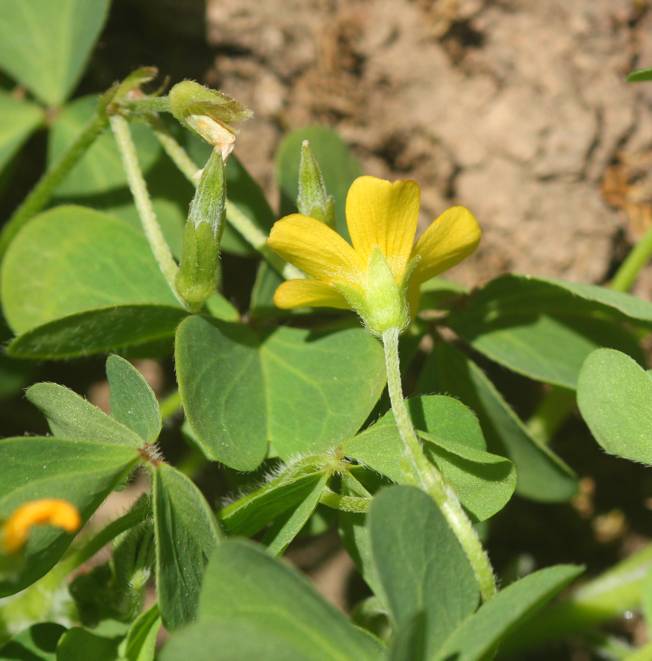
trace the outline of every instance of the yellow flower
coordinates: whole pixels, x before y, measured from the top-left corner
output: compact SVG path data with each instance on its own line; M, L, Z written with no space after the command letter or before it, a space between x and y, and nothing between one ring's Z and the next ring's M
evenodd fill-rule
M67 501L59 499L40 499L27 502L15 510L4 523L2 527L1 549L6 553L14 553L21 549L25 543L33 526L47 524L61 528L71 533L76 531L81 526L81 518L77 509Z
M271 248L302 271L308 278L288 281L281 284L274 294L274 304L283 309L302 307L330 307L356 310L370 329L379 334L392 327L404 328L418 310L420 284L457 264L473 252L479 243L481 230L474 216L465 208L458 206L450 208L438 217L415 242L420 201L420 190L417 183L410 180L388 181L369 176L356 178L349 190L346 201L346 218L352 245L332 229L315 219L299 214L286 216L274 224L268 242Z

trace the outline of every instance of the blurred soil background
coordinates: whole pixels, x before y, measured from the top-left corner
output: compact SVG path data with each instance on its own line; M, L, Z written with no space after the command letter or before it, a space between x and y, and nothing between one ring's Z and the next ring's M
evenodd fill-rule
M98 92L139 65L154 64L174 82L187 76L227 92L253 108L256 117L243 126L235 151L277 205L273 161L277 146L287 130L317 123L336 128L361 161L366 173L391 178L415 178L422 186L422 221L427 223L454 202L473 209L486 233L477 255L460 266L451 276L473 286L508 270L604 284L610 278L631 245L652 223L652 84L630 85L623 78L634 68L652 65L652 8L646 0L254 0L115 0L107 25L78 93ZM652 538L652 477L642 467L605 457L576 418L570 420L564 432L566 446L557 449L583 477L581 492L572 505L540 505L516 498L492 523L491 554L503 577L555 562L582 561L595 573ZM291 552L298 564L311 573L322 592L343 608L359 597L361 585L346 583L352 565L333 534ZM65 366L52 369L51 379L66 382L101 404L106 398L106 385L89 386L102 372L101 360L77 363L73 379ZM525 418L540 390L529 381L487 365L511 402ZM162 395L173 386L171 362L162 369L152 362L139 364ZM136 484L128 493L116 495L99 517L114 516L140 489ZM652 267L638 280L637 293L648 300L652 295ZM180 445L177 431L174 438L162 439L166 455ZM580 650L557 658L589 659ZM635 639L639 630L635 619L627 625ZM205 474L203 487L219 478Z

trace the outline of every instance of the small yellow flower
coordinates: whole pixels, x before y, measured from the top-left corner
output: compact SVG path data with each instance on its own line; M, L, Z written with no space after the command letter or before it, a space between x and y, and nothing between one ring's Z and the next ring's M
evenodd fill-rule
M404 328L418 310L420 284L457 264L473 252L479 243L481 230L474 216L465 208L458 206L448 209L431 224L415 243L421 192L417 183L410 180L388 181L369 176L356 178L349 190L346 201L346 218L352 245L329 227L315 219L299 214L286 216L274 224L268 242L271 248L306 274L306 279L285 281L275 292L274 303L284 309L303 307L329 307L356 310L370 329L379 334L392 327Z
M77 509L67 501L59 499L40 499L27 502L15 510L4 523L1 528L2 535L0 548L6 553L14 553L20 550L25 543L33 526L47 524L61 528L71 533L76 531L81 526L81 518Z

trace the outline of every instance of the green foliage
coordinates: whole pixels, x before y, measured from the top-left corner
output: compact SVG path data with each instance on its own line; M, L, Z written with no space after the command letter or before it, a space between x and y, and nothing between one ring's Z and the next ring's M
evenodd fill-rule
M361 329L356 328L322 333L284 327L260 335L244 325L227 324L192 316L182 323L177 331L175 356L180 391L187 417L200 447L207 457L239 470L254 470L266 456L269 444L283 460L299 454L320 452L334 447L344 438L354 433L365 420L381 393L384 383L382 352L377 342Z
M199 661L213 659L216 648L222 650L225 661L252 658L276 661L292 658L319 661L342 659L372 660L380 658L381 644L370 635L352 626L341 612L321 599L307 580L285 565L276 561L259 548L243 541L233 540L219 545L207 568L199 607L198 622L174 636L162 655L163 661L172 661L190 656Z
M44 118L44 113L37 105L16 98L4 92L0 92L0 117L2 117L2 127L0 131L0 171L6 166L14 155L31 134L42 122Z
M8 661L12 660L19 661L57 661L57 644L62 636L66 631L65 627L55 623L40 623L27 628L4 645L0 647L0 658Z
M576 489L577 484L573 473L569 467L547 447L541 444L530 435L524 425L488 378L476 364L453 347L445 344L439 344L424 365L419 384L420 391L441 391L457 397L475 412L479 420L490 450L509 457L516 467L517 479L516 492L525 497L546 502L565 500L572 496Z
M19 337L9 351L13 354L38 358L73 357L127 346L148 344L171 337L178 322L184 315L151 254L144 236L121 219L81 207L65 206L46 212L30 222L11 245L2 266L2 299L4 313L10 326Z
M514 491L516 476L512 463L503 457L486 452L486 445L478 420L470 410L457 400L443 396L426 396L409 400L409 407L417 428L423 431L422 437L426 442L426 453L439 468L447 481L452 485L463 504L479 520L487 519L504 507ZM382 419L343 445L343 452L398 483L412 483L409 477L402 468L403 447L390 411Z
M0 22L0 67L19 82L25 85L32 93L49 106L60 106L78 82L90 53L106 19L110 0L33 0L17 3L12 0L2 0L0 7L2 18Z
M0 479L0 520L7 518L18 506L30 500L41 498L62 498L74 504L81 513L83 521L87 520L111 491L122 482L139 461L138 450L130 445L98 440L65 439L48 437L23 437L0 439L0 465L4 466ZM61 528L37 528L31 536L24 551L24 561L18 571L0 577L0 596L12 594L26 587L45 574L61 557L73 538ZM89 431L88 438L93 438Z
M165 464L161 464L156 468L153 480L153 496L156 543L156 566L157 588L162 621L166 627L171 630L188 623L194 619L205 565L219 541L220 535L214 516L201 493L190 480L177 470Z
M500 640L532 616L583 571L581 567L570 565L560 565L535 572L505 588L493 599L482 606L475 615L462 624L447 642L438 658L443 659L455 658L461 661L474 661L484 658L498 647Z
M111 416L116 420L136 433L142 439L147 442L152 443L156 441L161 430L162 424L160 409L154 393L140 372L127 361L117 355L113 355L108 358L106 366L107 377L110 388L110 398Z
M652 465L652 378L629 356L611 349L599 349L591 354L584 363L578 383L578 404L582 415L598 443L609 453L634 461Z
M550 504L568 502L577 491L578 477L547 443L544 432L564 418L554 406L577 403L593 436L608 453L646 464L652 463L652 383L641 347L652 329L652 304L616 290L625 288L621 268L611 288L507 274L471 291L455 282L436 277L422 285L418 317L392 324L381 338L339 316L275 310L272 296L282 281L303 276L273 253L265 241L276 218L297 209L324 221L348 239L345 214L346 193L362 167L333 130L314 126L289 132L279 147L274 168L281 200L277 214L241 161L229 153L237 136L232 125L251 114L239 101L190 81L148 93L157 70L141 66L102 94L70 99L106 18L109 0L0 0L0 69L19 87L13 92L0 91L0 170L5 185L12 160L36 129L47 130L46 172L12 215L0 237L0 291L5 322L0 328L0 404L13 414L20 391L46 418L52 436L11 436L0 443L0 659L140 661L202 659L472 661L527 653L538 644L583 632L592 646L604 621L639 606L650 620L650 549L643 551L548 608L549 602L582 573L577 564L540 568L546 549L515 549L497 537L526 506L532 522L555 542L560 534L545 517ZM347 615L328 603L305 577L279 557L321 536L330 555L334 527L369 591L354 579L347 582ZM110 413L64 385L36 379L42 362L72 359L105 353ZM25 544L14 547L5 535L24 505L37 499L63 499L79 511L83 530L67 532L45 513L24 521ZM133 474L136 489L145 491L128 510L102 527L93 515L113 491L130 489ZM38 377L85 385L103 379L100 360L88 360ZM378 281L378 263L401 299L387 256L375 247L368 278ZM148 382L128 359L143 356L159 359L159 377ZM526 426L519 416L535 407L541 389L521 377L555 387ZM522 394L503 386L502 368L517 372ZM487 536L501 561L496 577L482 545ZM559 443L582 474L595 478L588 466ZM521 577L522 560L530 557L536 569ZM636 249L640 265L648 258L645 240ZM640 70L628 80L647 80L650 70ZM515 496L537 501L537 505L509 502ZM576 516L574 508L562 504L566 519ZM170 634L159 652L161 626ZM582 545L567 552L582 561ZM221 268L219 253L233 253Z
M57 659L64 659L68 661L86 661L90 658L96 661L112 661L116 659L121 638L120 636L105 637L76 626L63 634L57 646Z
M626 78L627 82L644 82L652 80L652 68L644 68L642 69L636 70L629 73Z
M431 659L455 630L475 611L479 601L479 591L474 575L463 550L444 517L427 495L411 487L392 487L381 492L374 500L369 513L368 523L373 561L380 581L383 599L387 605L393 625L398 632L410 626L411 647L416 653L412 659Z
M94 143L76 165L57 189L57 195L72 197L87 196L100 193L104 194L125 187L127 180L121 164L121 158L112 135L106 131ZM62 156L66 149L74 140L86 123L91 120L100 100L98 96L88 96L77 99L64 107L51 128L48 139L48 163L51 165ZM160 148L155 138L144 124L134 124L133 137L137 147L141 164L145 171L151 170L160 154Z
M46 417L51 431L53 435L72 440L96 439L101 442L137 448L144 444L142 439L130 429L117 420L107 415L98 408L71 390L54 383L37 383L27 390L26 396Z
M593 286L508 275L495 280L471 296L464 308L453 313L449 319L451 327L478 351L511 369L531 378L569 388L575 388L582 363L591 351L601 346L619 349L637 358L643 359L636 337L617 321L628 319L649 325L652 320L652 304L625 294Z

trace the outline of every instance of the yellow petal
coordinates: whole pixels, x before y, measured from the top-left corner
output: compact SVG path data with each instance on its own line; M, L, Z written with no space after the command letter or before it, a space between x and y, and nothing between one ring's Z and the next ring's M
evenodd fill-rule
M58 499L41 499L28 502L16 509L2 526L2 546L7 553L17 552L25 543L32 527L36 525L48 524L59 527L69 532L75 532L81 524L81 519L79 513L75 507L67 501Z
M417 242L414 249L414 254L419 256L420 260L412 277L415 282L420 283L452 267L467 257L476 249L481 237L481 229L472 213L464 207L457 206L449 209L443 213L430 225Z
M345 309L350 307L344 297L332 286L324 282L314 280L298 279L284 282L277 288L273 299L276 306L283 309L288 309L300 307L327 307Z
M276 222L272 228L268 243L271 248L289 262L311 277L329 282L356 278L360 270L360 263L352 247L334 230L315 219L299 214L292 214Z
M354 248L359 255L365 268L375 247L378 247L385 257L397 282L401 282L412 250L417 226L420 200L420 189L416 182L409 180L391 182L369 176L363 176L356 179L349 189L346 201L346 210L347 224Z

